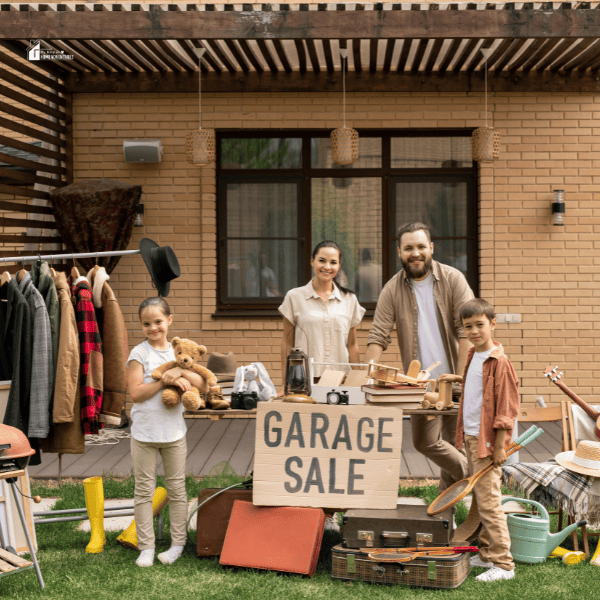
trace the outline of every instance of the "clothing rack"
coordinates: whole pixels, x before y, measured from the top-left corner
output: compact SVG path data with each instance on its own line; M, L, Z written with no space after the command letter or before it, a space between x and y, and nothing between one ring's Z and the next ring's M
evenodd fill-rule
M131 255L139 254L142 251L138 250L115 251L78 253L56 254L26 256L6 257L0 257L1 264L12 262L26 262L38 260L49 260L53 261L57 259L94 258Z

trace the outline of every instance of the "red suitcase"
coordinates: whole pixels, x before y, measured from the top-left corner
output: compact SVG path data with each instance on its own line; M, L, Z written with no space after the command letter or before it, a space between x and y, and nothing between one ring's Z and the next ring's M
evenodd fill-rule
M227 566L254 568L303 574L313 576L315 572L324 530L325 518L323 509L295 507L256 507L252 503L236 500L234 504L221 554L220 563Z

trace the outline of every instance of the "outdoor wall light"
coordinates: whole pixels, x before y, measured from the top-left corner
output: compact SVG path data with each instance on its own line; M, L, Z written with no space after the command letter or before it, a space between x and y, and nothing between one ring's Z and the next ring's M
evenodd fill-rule
M134 222L134 227L143 227L144 204L142 203L141 203L137 206L135 219Z
M552 203L552 224L555 226L564 226L565 203L564 200L564 190L554 190L554 200Z

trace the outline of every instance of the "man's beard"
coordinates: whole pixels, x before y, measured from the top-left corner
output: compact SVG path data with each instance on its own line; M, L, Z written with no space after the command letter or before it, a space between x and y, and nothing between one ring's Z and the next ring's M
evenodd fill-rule
M420 279L426 276L430 271L432 267L432 258L430 257L423 261L423 267L416 269L413 264L407 261L401 260L402 264L407 276L414 279Z

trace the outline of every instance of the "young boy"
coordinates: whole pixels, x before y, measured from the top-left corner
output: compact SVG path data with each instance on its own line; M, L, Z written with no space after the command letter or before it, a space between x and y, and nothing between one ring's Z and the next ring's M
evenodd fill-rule
M500 343L493 341L492 336L496 323L494 308L484 299L473 299L464 304L459 313L467 338L473 345L468 354L464 375L441 375L440 379L464 384L459 408L456 445L460 451L464 442L471 475L492 462L495 467L478 481L473 492L477 502L482 525L479 554L471 558L471 566L490 568L486 572L476 577L477 581L486 582L514 578L514 565L510 551L510 539L505 516L501 504L501 466L506 460L506 449L510 442L519 404L518 381L514 370Z

